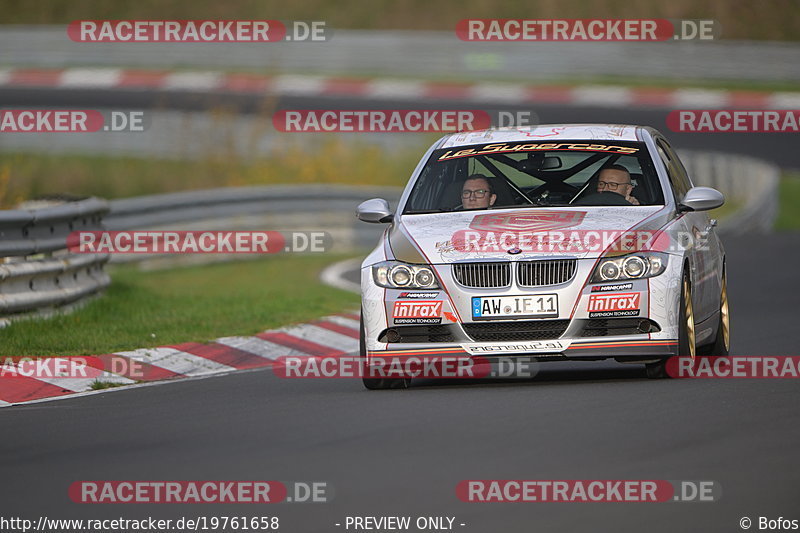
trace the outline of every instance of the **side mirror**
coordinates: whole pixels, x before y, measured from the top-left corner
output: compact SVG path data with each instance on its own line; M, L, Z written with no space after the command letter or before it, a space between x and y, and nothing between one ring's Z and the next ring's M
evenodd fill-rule
M390 207L387 201L381 198L375 198L362 202L357 208L356 215L359 220L370 223L387 223L392 221L393 217Z
M723 205L725 200L723 194L715 189L708 187L694 187L687 192L677 209L681 212L686 211L705 211L717 208Z

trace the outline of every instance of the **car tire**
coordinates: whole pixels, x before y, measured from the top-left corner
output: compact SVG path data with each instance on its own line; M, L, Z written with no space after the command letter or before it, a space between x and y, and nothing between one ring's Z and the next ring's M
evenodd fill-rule
M696 360L695 328L693 307L691 296L691 286L688 275L688 272L684 272L679 309L679 323L678 356L688 356ZM646 374L648 378L655 379L661 379L670 377L666 369L668 358L656 362L646 364Z
M360 320L360 340L359 347L363 373L362 380L364 387L370 390L403 389L410 387L411 378L372 378L368 377L367 355L363 312L362 310Z
M701 355L724 357L728 356L730 351L730 323L729 308L727 292L727 281L726 270L723 268L720 299L719 320L715 340L710 344L702 348Z

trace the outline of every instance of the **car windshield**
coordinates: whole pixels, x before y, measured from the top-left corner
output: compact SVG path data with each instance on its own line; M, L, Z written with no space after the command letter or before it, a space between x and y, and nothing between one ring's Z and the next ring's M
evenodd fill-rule
M498 209L524 206L541 207L584 205L632 206L637 205L663 205L664 199L660 183L644 143L639 142L576 140L567 142L509 142L448 148L434 151L415 184L404 209L404 214L417 214L479 209Z

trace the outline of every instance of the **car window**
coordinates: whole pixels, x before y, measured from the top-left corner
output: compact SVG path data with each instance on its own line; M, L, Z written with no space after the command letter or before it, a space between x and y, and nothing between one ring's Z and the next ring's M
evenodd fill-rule
M624 199L623 188L619 188L620 194L608 194L608 190L598 191L598 176L602 168L613 165L629 174L632 191L628 194L637 200L639 205L663 205L663 193L652 161L643 143L626 141L586 141L576 140L562 143L539 142L490 143L437 150L431 155L414 186L405 207L404 213L410 214L459 210L471 208L498 208L526 206L613 205L634 205ZM489 196L493 197L494 204L472 207L476 202L464 202L462 194L465 189L487 189L491 193L484 195L487 204ZM481 176L484 181L472 182L469 187L465 186L467 178Z
M686 193L692 186L685 168L676 154L665 140L658 138L656 144L659 155L664 163L668 173L670 182L675 198L676 202L681 202Z

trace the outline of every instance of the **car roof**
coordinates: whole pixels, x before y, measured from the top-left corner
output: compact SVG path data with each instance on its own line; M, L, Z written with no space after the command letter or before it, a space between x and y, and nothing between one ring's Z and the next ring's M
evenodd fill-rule
M549 124L529 127L516 127L496 128L454 133L443 138L438 148L448 148L460 146L493 142L542 141L546 142L555 141L584 140L611 141L642 141L642 132L646 129L642 126L614 124Z

